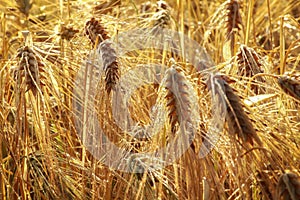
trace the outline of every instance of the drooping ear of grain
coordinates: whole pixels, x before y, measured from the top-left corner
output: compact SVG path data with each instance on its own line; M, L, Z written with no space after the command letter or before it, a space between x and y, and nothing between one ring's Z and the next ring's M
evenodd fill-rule
M33 4L31 0L15 0L16 4L17 2L17 7L21 13L22 13L27 16L29 15L29 12L32 7Z
M299 200L300 198L300 178L297 174L290 172L289 172L281 175L277 184L277 199L280 200L280 199L287 200Z
M289 75L285 75L278 78L278 83L282 90L287 94L293 97L298 100L300 100L300 75L295 75L287 76Z
M104 27L101 25L100 20L94 19L96 18L91 18L90 20L86 22L85 27L85 32L88 37L93 45L94 47L96 44L96 47L103 41L110 38L108 35L108 34Z
M241 101L238 95L236 95L233 89L226 83L224 84L225 88L225 92L227 100L227 111L226 120L229 128L229 132L233 134L238 134L238 137L242 139L244 142L248 142L253 145L253 140L257 142L258 145L262 145L261 141L257 135L255 130L248 116L245 112L242 105Z
M103 63L103 69L105 72L105 87L108 94L110 94L111 90L115 89L116 84L119 79L119 67L118 65L116 52L114 48L113 49L112 44L109 40L108 42L107 39L110 39L107 32L103 26L101 25L100 21L95 19L96 18L91 18L90 20L86 22L85 30L87 35L94 46L95 46L100 49L98 50L100 51Z
M154 26L158 26L162 28L166 27L167 26L170 24L170 13L168 4L164 1L160 0L158 1L157 2L157 6L156 13L154 15L155 21Z
M188 84L186 83L186 79L183 73L184 72L178 72L175 65L174 64L171 68L166 71L166 78L165 76L166 83L166 87L167 93L165 97L167 101L168 115L172 133L175 133L177 129L177 124L179 125L185 121L191 121L191 115L190 117L191 107L191 103L188 94L189 94L188 89Z
M112 43L109 41L105 41L100 44L100 52L102 57L103 65L103 69L105 72L105 85L107 93L110 94L111 90L115 89L115 84L116 86L118 79L119 81L119 66L117 60L116 52L114 48L112 47Z
M73 29L75 28L71 25L66 25L68 26L62 25L60 33L62 39L65 39L69 41L80 31L76 29Z
M244 77L250 78L259 73L263 73L264 72L262 66L261 60L260 60L259 56L254 49L251 48L244 45L241 45L237 54L238 74L239 76ZM259 94L264 93L265 89L260 86L256 84L252 84L251 87L255 94ZM265 79L261 77L257 77L257 81L261 83L265 83Z
M250 143L252 146L254 140L258 145L262 145L262 143L257 134L252 124L250 119L244 110L243 107L242 103L239 96L235 93L234 89L230 86L229 85L223 77L222 75L215 75L214 79L216 79L215 82L222 86L222 90L220 91L218 95L222 95L224 96L219 99L224 99L226 102L226 120L228 128L228 132L233 135L237 134L238 138L240 138L243 142ZM211 88L211 86L208 87Z
M18 52L17 56L20 60L19 61L19 66L18 71L21 76L17 78L25 77L25 82L27 86L27 90L31 90L35 95L36 93L38 88L40 88L42 84L41 79L41 73L44 72L44 67L43 65L37 57L35 53L30 47L26 46L24 46L18 50Z
M235 51L236 37L241 29L242 25L242 19L240 11L241 7L241 3L237 0L229 0L226 5L226 21L227 35L227 39L230 40L230 45L232 54L233 56Z

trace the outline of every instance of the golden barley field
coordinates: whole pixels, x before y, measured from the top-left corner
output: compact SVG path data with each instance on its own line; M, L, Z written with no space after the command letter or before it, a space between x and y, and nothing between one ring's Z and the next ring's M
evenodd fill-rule
M300 0L294 0L158 0L1 0L0 8L0 200L55 199L59 200L137 199L221 200L225 199L300 200Z

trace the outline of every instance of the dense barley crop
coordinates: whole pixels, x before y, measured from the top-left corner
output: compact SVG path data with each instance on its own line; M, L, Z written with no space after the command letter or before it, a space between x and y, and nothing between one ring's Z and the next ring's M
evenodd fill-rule
M0 199L169 199L288 199L295 200L300 199L300 12L300 0L201 0L197 1L185 0L106 0L58 0L54 1L36 0L1 0L0 5L0 153Z

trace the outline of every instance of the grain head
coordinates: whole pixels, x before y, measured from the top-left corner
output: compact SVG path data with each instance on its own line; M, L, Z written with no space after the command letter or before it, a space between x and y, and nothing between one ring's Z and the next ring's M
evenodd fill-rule
M287 94L298 100L300 100L300 75L295 74L293 75L284 75L279 77L278 79L278 83L281 89Z
M92 18L86 22L85 27L85 32L88 37L93 45L96 45L96 47L103 41L110 38L108 35L107 31L106 31L104 26L101 24L100 20L94 19L96 18Z

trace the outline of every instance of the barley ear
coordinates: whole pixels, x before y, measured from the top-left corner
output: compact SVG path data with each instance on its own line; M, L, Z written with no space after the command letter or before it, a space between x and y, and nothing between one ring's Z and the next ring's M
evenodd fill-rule
M100 44L100 50L102 58L103 64L103 69L105 73L105 85L107 93L110 94L111 90L114 90L117 83L119 79L120 74L119 71L119 65L117 61L117 57L115 49L112 47L112 43L109 41L105 41Z
M297 174L290 172L289 172L281 175L277 184L276 192L277 198L277 199L290 200L296 200L300 199L300 178Z
M230 55L234 55L235 53L236 36L239 35L239 31L241 30L242 24L242 19L240 11L241 7L241 3L237 0L229 0L226 5L226 13L227 11L226 18L227 37L228 40L230 40L230 45L232 54Z
M104 27L100 22L101 21L94 18L92 18L86 22L85 27L85 32L88 37L93 45L94 47L96 44L96 47L102 42L105 40L110 38L108 35L108 34Z
M188 94L189 94L188 89L188 84L185 82L187 81L185 75L181 72L176 70L180 70L178 66L174 65L171 68L166 71L166 77L165 75L167 93L165 97L167 101L168 114L172 133L176 132L177 128L176 124L179 124L184 122L185 121L191 121L190 115L191 109L191 103Z
M244 45L241 45L237 54L238 76L250 78L259 73L263 73L264 72L262 66L261 60L259 57L258 53L253 49ZM251 84L251 88L254 93L256 94L260 94L265 92L264 88L256 84ZM260 76L255 79L259 82L264 84L265 80L263 77Z
M164 28L170 24L170 13L168 4L164 1L161 0L157 1L156 9L157 8L155 13L154 15L155 21L154 26L158 26L162 28Z
M17 58L19 58L19 66L18 70L19 70L21 77L18 78L20 78L24 76L27 87L26 91L31 90L35 96L37 92L39 88L40 89L43 84L41 81L41 73L44 72L44 66L38 58L35 51L31 50L33 49L27 46L24 46L18 50Z
M21 13L22 13L28 17L29 15L30 9L31 9L33 4L31 0L15 0L16 4L17 2L17 7Z
M60 34L61 38L69 41L80 31L76 29L70 24L66 26L64 25L62 25L61 28Z
M300 75L284 75L278 78L278 83L281 89L287 94L291 96L300 101Z
M230 134L237 134L237 137L241 139L243 142L250 143L252 146L255 140L258 145L262 146L262 143L257 134L252 124L250 119L244 110L242 103L239 96L235 93L234 89L230 86L229 85L222 76L217 75L218 81L224 86L223 89L223 93L227 108L226 121L228 126L228 130Z

